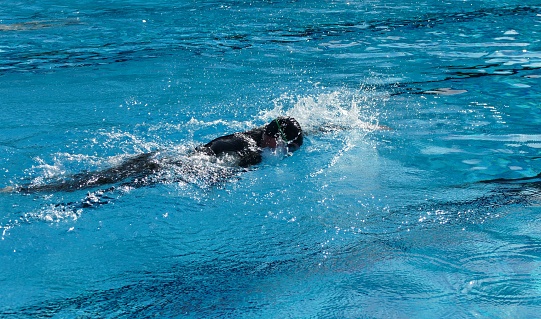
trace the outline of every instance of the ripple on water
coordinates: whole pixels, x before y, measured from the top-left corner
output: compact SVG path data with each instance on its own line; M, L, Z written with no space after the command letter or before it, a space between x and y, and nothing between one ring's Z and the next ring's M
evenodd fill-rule
M472 274L469 280L463 284L460 292L468 296L468 298L474 298L491 303L508 304L538 304L541 300L541 280L539 279L541 260L538 253L541 246L538 242L533 244L510 244L487 253L476 254L460 260L461 265Z

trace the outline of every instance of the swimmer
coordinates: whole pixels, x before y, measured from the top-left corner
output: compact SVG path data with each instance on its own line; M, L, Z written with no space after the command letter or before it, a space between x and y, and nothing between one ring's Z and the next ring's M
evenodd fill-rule
M292 152L298 150L303 143L303 133L299 123L292 117L278 117L263 127L255 128L248 131L219 137L202 146L196 148L194 154L204 154L215 157L221 157L228 156L235 159L238 166L244 168L258 164L262 161L262 154L264 149L275 150L279 148ZM25 193L65 191L70 192L87 188L122 182L127 186L138 187L153 183L147 177L157 173L167 165L176 165L187 169L186 160L166 160L161 162L155 157L157 151L134 156L120 165L100 171L75 174L70 178L57 183L42 185L33 185L17 187L9 186L0 190L5 193L15 191Z
M197 151L216 156L221 156L229 154L239 157L238 165L241 167L247 167L251 165L259 164L262 160L262 149L267 148L273 149L284 148L289 152L293 152L300 148L303 143L303 135L302 130L299 124L294 118L286 117L279 117L268 124L264 127L256 128L246 132L233 134L220 137L215 139L201 147L197 148Z

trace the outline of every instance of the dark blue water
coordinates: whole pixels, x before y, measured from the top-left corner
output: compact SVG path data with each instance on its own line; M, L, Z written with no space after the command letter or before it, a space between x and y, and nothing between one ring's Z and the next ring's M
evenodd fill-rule
M181 2L132 0L117 4L104 1L0 1L0 188L63 182L75 173L111 168L136 154L159 150L163 157L187 163L167 171L151 186L136 188L123 184L72 192L0 193L0 315L12 318L535 318L541 309L541 224L538 219L541 191L540 180L478 183L485 180L529 178L541 172L541 42L541 7L537 1L259 1ZM280 114L296 117L306 133L304 146L290 156L267 156L263 163L246 172L221 163L188 156L193 148L218 136L261 126Z

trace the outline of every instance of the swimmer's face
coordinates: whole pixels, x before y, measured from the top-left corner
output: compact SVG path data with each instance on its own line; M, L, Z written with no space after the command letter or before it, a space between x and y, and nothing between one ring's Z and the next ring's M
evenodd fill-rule
M262 145L260 145L264 148L266 147L274 149L277 148L278 144L278 138L276 137L271 136L264 133L263 136Z

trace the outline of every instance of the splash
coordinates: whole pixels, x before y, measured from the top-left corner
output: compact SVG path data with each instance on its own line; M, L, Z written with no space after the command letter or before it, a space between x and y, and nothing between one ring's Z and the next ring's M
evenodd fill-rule
M377 110L377 104L386 102L387 96L379 94L371 89L363 88L359 90L353 91L344 89L331 92L312 95L300 96L293 96L289 94L285 94L274 100L274 108L264 111L259 114L259 118L266 121L270 120L284 114L295 118L301 125L305 134L309 135L324 132L354 130L371 131L386 128L379 125L379 113Z
M343 89L302 96L294 96L286 93L274 100L274 108L259 113L259 118L267 122L276 117L282 115L294 117L300 124L303 129L304 135L317 139L316 143L305 147L305 151L318 153L313 157L319 159L312 162L313 169L309 176L314 177L327 173L360 144L371 143L365 138L368 133L378 130L388 130L389 128L379 124L380 115L379 111L380 105L385 103L388 97L386 93L379 92L374 89L363 87L357 90Z

